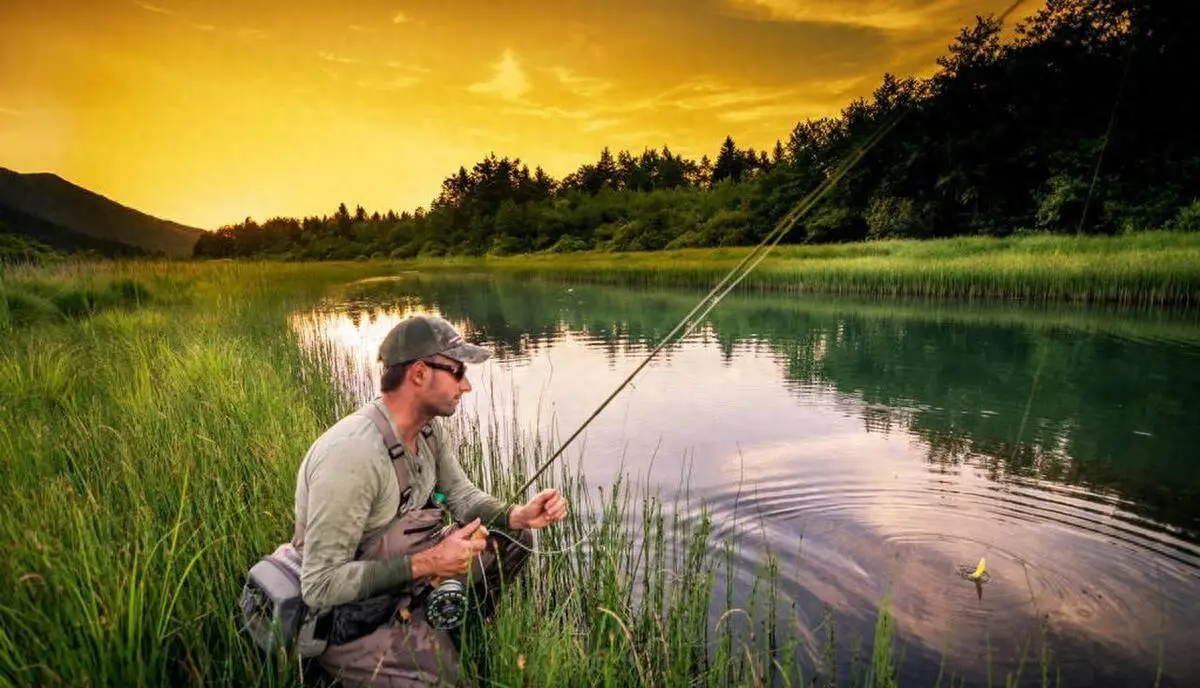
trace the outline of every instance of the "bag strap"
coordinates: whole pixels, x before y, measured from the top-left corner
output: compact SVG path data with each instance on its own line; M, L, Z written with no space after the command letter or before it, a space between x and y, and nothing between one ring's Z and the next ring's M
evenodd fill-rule
M359 409L357 413L370 419L381 435L389 456L393 463L402 500L410 485L409 476L406 463L400 461L407 450L401 441L397 437L389 420L388 414L381 398L376 398L370 403ZM437 435L432 426L428 424L421 428L421 433L426 440L428 446L435 456L439 450Z
M410 486L409 474L406 462L402 460L406 451L404 445L397 437L391 425L381 399L377 398L370 403L360 408L356 413L370 419L380 434L392 463L403 503Z
M358 413L369 418L380 433L388 452L389 457L394 461L402 456L405 451L405 447L398 439L393 429L380 399L375 399L369 404L359 409Z

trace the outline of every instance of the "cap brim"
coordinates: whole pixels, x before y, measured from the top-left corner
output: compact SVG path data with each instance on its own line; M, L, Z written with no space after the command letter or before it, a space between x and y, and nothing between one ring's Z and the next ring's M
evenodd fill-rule
M445 351L441 352L442 355L470 364L478 364L483 362L490 358L492 353L489 349L468 343L464 343Z

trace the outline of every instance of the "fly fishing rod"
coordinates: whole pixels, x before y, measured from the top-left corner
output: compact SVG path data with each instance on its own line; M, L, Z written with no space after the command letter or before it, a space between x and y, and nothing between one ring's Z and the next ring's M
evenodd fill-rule
M904 116L904 111L900 111L847 155L815 189L799 201L751 251L708 292L650 352L553 454L533 474L516 492L515 500L519 500L546 470L602 411L606 408L647 364L678 335L681 339L691 333L728 293L764 260L772 249L795 227L799 220L833 189L857 163L895 127Z
M551 456L533 474L515 493L514 500L519 500L544 472L634 378L681 331L680 338L686 337L716 306L727 294L764 260L769 253L819 201L823 199L858 163L875 146L903 119L907 111L900 108L883 125L852 150L815 189L799 201L753 249L709 291L707 295L689 312L679 322ZM1015 0L997 18L1001 23L1026 0Z

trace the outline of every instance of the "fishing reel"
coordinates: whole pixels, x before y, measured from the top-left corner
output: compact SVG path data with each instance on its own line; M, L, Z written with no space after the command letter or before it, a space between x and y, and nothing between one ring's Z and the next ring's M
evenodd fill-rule
M430 592L426 600L426 619L433 628L442 631L448 631L459 627L465 620L467 608L467 590L462 581L455 579L448 579L441 582Z
M448 631L460 627L465 620L468 605L466 584L458 579L446 579L436 578L432 581L433 587L425 601L426 619L433 628L442 631ZM481 528L472 535L474 540L486 539L487 531ZM445 497L441 492L434 494L434 501L439 507L444 504ZM460 524L449 523L446 528L456 525L461 526Z

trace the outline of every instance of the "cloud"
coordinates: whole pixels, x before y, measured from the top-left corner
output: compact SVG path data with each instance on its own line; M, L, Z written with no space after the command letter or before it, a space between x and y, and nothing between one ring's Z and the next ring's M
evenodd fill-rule
M384 62L385 66L396 69L401 69L421 73L430 73L431 69L430 68L402 63L388 60Z
M168 14L172 14L171 10L139 0L134 0L134 4L135 4L145 10L157 13Z
M353 31L365 33L370 33L375 31L375 29L355 24L352 24L348 27Z
M398 24L409 22L411 20L405 12L399 11L395 13L392 19L393 23Z
M688 111L718 110L732 106L761 105L797 95L794 89L777 89L731 86L713 77L707 76L699 76L675 87L646 98L627 102L617 109L624 112L632 112L673 108Z
M334 54L328 51L320 51L317 56L326 61L342 64L352 64L360 61L356 58L352 58Z
M570 109L562 107L523 102L517 105L504 108L502 112L507 115L519 115L548 119L585 120L591 118L596 114L590 110L578 109Z
M785 117L791 121L799 121L811 118L817 118L827 111L827 107L809 102L810 103L784 103L759 105L741 109L725 111L718 115L718 119L726 122L737 123L747 123L768 120L777 120Z
M261 29L245 27L240 27L234 30L234 34L239 38L244 39L261 39L269 36L269 32L265 30Z
M960 0L935 0L931 2L917 2L913 0L796 0L726 0L730 9L761 19L773 21L842 24L891 31L901 31L926 27L929 22L961 8Z
M0 115L3 115L13 117L20 117L24 114L19 110L11 108L0 106Z
M212 31L216 30L216 26L209 24L192 23L192 26L197 29L204 31Z
M595 132L614 127L620 124L622 121L615 119L597 119L586 122L582 127L585 132Z
M499 61L492 66L493 77L485 82L471 84L467 89L473 93L494 94L509 100L518 100L530 90L529 80L521 66L517 56L512 50L506 50Z
M412 87L420 83L421 79L415 76L406 75L384 79L363 79L358 81L358 86L373 90L400 90Z
M683 93L676 95L672 102L676 107L686 110L706 110L719 109L734 105L769 102L786 96L791 92L785 89L767 89L751 87L747 88L729 87L714 81L702 80L694 83Z
M554 67L548 69L562 85L575 95L588 98L594 98L602 95L613 87L612 83L599 78L582 76L565 67Z

